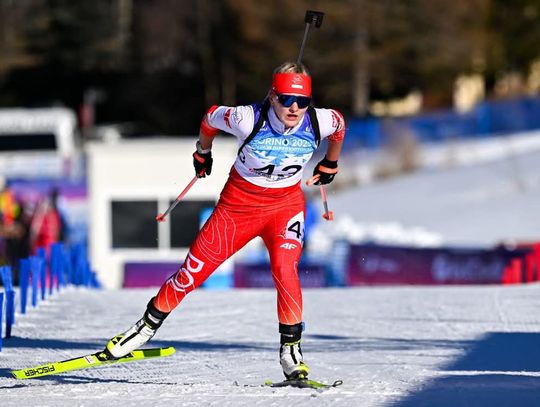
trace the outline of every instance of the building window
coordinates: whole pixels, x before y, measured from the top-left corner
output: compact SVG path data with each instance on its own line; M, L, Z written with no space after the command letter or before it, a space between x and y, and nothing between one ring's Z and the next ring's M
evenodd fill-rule
M155 218L158 211L157 201L112 201L112 244L113 248L158 248L158 225Z
M191 246L200 228L203 217L208 215L215 205L215 200L188 200L180 202L166 219L169 235L161 228L156 220L156 216L159 212L158 207L158 202L154 200L146 201L138 200L122 201L111 201L112 225L112 248L117 249L146 248L153 249L168 247L175 248L186 248ZM173 201L161 203L160 207L171 204Z
M178 248L191 246L201 226L201 217L206 210L210 210L214 208L216 202L212 200L187 200L179 203L176 207L170 214L170 223L171 227L170 231L171 235L171 247Z
M55 151L57 148L57 144L55 135L51 133L37 134L32 134L24 133L22 134L4 134L0 135L0 151L21 151L44 150Z

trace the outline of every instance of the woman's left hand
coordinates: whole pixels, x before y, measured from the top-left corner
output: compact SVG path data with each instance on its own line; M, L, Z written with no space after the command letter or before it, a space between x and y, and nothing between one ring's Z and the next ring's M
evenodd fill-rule
M331 183L338 172L338 160L334 161L328 160L325 156L315 167L313 173L314 177L318 175L318 180L313 184L318 185L325 185Z

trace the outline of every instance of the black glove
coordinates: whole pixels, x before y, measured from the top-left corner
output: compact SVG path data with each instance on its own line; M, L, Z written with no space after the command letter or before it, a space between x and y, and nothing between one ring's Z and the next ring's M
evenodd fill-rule
M314 176L319 175L319 178L315 185L325 185L331 183L338 171L338 161L332 161L328 160L325 156L315 167L313 173Z
M211 173L213 161L212 156L210 149L206 150L202 150L199 143L197 141L197 150L193 154L193 163L197 177L199 178L203 178L207 175L210 175Z

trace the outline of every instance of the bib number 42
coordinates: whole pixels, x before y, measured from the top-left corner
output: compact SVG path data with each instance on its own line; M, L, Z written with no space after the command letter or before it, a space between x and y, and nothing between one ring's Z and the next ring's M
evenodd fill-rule
M289 165L279 169L279 172L282 173L281 176L290 176L294 175L299 172L302 168L302 166L298 165ZM267 176L269 176L273 175L276 168L276 166L272 164L259 168L255 168L252 170L259 174L263 174Z

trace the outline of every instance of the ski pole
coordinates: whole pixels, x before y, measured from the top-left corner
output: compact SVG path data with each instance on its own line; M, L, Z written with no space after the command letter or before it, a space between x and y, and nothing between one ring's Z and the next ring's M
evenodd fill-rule
M329 211L327 196L324 188L322 184L318 187L320 187L321 199L322 199L325 212L325 213L321 216L328 221L332 221L334 218L333 211ZM319 175L315 175L307 181L306 180L306 185L310 186L316 183L320 177Z
M305 46L311 24L315 24L315 27L318 28L322 25L322 21L324 16L323 12L308 10L307 9L304 20L306 24L304 34L299 53L297 60L297 64L300 64L302 60Z
M299 54L297 60L297 64L300 64L302 61L305 45L307 41L309 30L312 24L314 24L316 28L319 28L322 24L324 12L315 11L311 10L307 10L305 16L304 20L306 24L305 27L304 34L300 48ZM328 210L328 203L326 193L322 184L320 188L321 197L323 202L325 212L322 217L328 221L333 221L333 212ZM319 180L319 175L317 175L305 182L309 187Z
M176 206L183 198L199 178L200 177L196 174L193 178L180 194L178 196L176 199L163 214L159 214L155 217L158 222L162 222L166 219L165 218Z
M320 185L320 191L323 204L325 211L324 215L323 213L323 219L324 217L327 221L331 221L334 219L332 211L329 211L328 204L327 196L324 188L323 185Z

